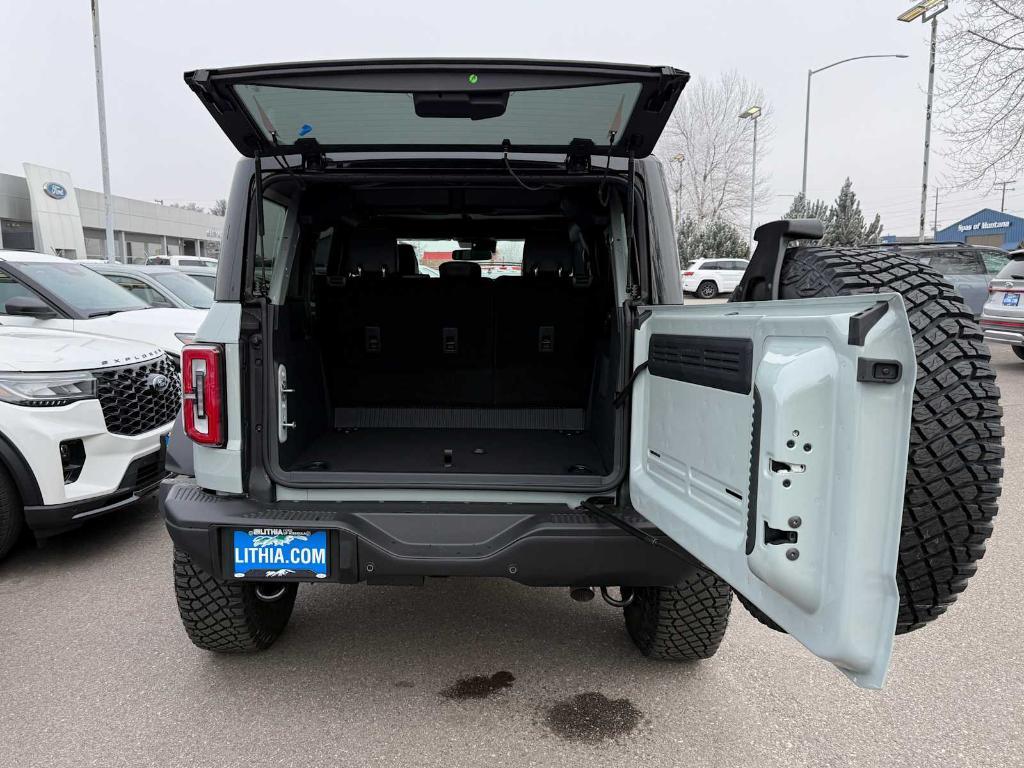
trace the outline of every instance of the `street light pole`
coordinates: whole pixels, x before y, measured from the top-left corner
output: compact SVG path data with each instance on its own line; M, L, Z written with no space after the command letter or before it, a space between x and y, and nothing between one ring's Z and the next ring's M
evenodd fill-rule
M920 214L919 219L919 243L925 240L925 224L930 147L930 141L937 39L937 20L939 15L948 8L948 0L921 0L896 18L900 21L908 23L920 18L923 23L931 22L929 65L929 71L926 110L926 116Z
M110 181L103 80L101 44L99 16L99 0L91 0L96 87L103 187L105 208L105 248L107 261L115 261L115 252L113 218L113 206Z
M811 79L813 75L842 64L863 59L892 58L905 59L908 55L898 54L875 54L859 56L843 59L817 69L809 69L807 77L805 117L805 130L801 194L806 198L809 137L809 122L811 94Z
M750 107L739 114L739 119L750 119L753 123L753 150L751 184L749 237L749 241L752 248L754 241L754 222L756 187L757 136L757 123L762 111L761 107L756 105Z

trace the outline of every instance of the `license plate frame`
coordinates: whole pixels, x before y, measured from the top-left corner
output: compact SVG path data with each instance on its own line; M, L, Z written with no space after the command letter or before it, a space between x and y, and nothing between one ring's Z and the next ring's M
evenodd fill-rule
M1004 293L1002 300L1002 305L1006 306L1016 307L1019 306L1020 293Z
M327 529L255 526L250 528L234 527L223 529L223 561L225 574L234 581L328 581L334 577L334 558L331 532Z

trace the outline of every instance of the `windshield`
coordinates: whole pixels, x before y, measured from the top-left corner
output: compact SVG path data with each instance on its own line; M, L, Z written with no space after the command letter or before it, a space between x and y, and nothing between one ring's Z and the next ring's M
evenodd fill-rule
M497 240L495 251L490 260L473 260L481 267L481 277L494 278L501 276L521 276L524 240ZM440 265L447 261L451 261L453 252L457 250L464 250L457 240L420 240L400 239L399 242L411 244L414 248L419 266L419 273L437 278Z
M641 87L639 83L627 82L579 87L510 91L503 113L474 120L468 117L422 116L425 107L410 93L306 89L242 84L235 87L239 98L252 115L267 140L289 144L300 138L316 139L323 145L455 145L500 146L506 139L515 146L566 146L575 138L592 139L596 145L607 145L610 132L615 131L617 141L622 135L622 122L632 111Z
M165 287L181 300L193 307L200 309L209 309L213 303L213 294L212 290L187 274L179 272L167 272L152 275L153 279Z
M53 262L19 262L16 267L27 277L79 313L87 316L150 308L143 301L101 275L80 264Z
M209 288L211 292L215 289L216 281L216 275L212 274L192 274L191 277L205 286Z

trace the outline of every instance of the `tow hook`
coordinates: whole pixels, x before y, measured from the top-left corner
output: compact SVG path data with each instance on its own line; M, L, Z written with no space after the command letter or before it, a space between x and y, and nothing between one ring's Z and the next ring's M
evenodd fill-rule
M613 598L609 593L607 587L600 587L601 596L606 603L614 607L625 607L631 604L634 598L634 593L632 589L627 587L620 587L620 599Z
M257 598L265 602L273 602L279 599L285 594L287 585L281 583L275 584L265 584L261 583L256 585L255 592Z

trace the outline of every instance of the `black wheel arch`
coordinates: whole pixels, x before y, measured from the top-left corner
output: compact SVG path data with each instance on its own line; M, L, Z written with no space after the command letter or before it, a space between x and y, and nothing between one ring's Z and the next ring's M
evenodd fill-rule
M37 506L43 504L40 488L31 467L19 449L9 440L5 434L0 433L0 460L8 470L19 492L23 505L28 506Z

